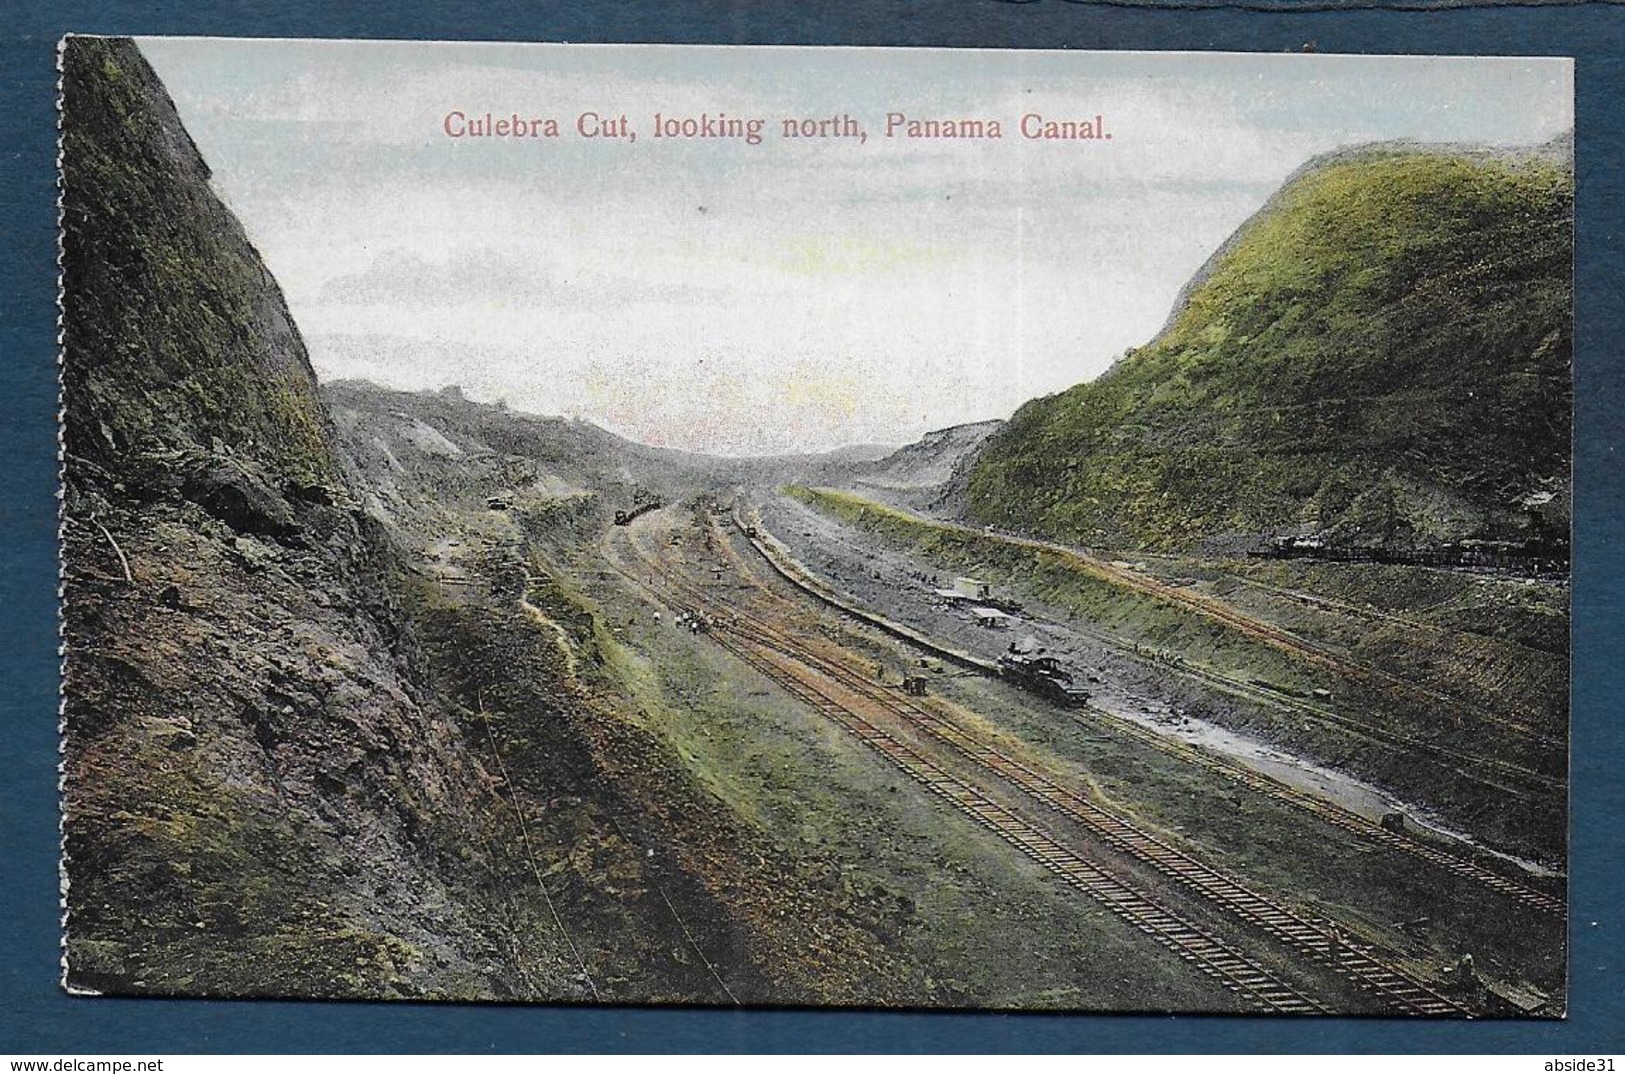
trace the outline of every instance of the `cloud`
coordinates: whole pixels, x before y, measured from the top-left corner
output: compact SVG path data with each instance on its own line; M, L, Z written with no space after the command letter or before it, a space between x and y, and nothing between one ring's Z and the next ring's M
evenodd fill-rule
M545 243L534 248L508 247L455 248L445 259L430 259L411 249L392 247L375 254L365 269L332 277L311 290L312 303L338 307L389 307L407 305L443 310L467 307L537 309L619 307L637 303L692 304L716 300L720 290L682 279L642 278L630 273L605 271L602 267L566 264L549 258Z
M323 377L358 376L413 389L451 383L534 412L577 414L651 441L704 450L754 452L902 439L957 421L1007 415L1024 401L1099 374L1124 348L1150 339L1190 274L1305 159L1341 145L1379 139L1540 141L1572 124L1571 65L1564 61L1097 53L143 40L213 171L215 186L237 213L283 287ZM447 140L439 121L450 108L572 117L583 109L628 116L641 140ZM654 141L648 124L654 113L761 115L773 135L756 147L734 140ZM929 117L1000 117L1007 137L983 142L882 140L879 126L893 109ZM1024 113L1107 119L1111 142L1034 144L1012 130ZM780 117L850 114L867 126L869 141L779 141L772 124Z

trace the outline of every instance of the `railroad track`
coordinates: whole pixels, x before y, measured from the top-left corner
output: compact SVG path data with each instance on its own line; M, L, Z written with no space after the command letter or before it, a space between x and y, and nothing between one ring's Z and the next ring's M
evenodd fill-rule
M1567 915L1567 904L1560 898L1535 889L1471 861L1386 828L1336 804L1293 787L1263 773L1247 768L1097 709L1089 709L1090 716L1110 721L1115 729L1167 753L1179 757L1264 796L1306 810L1335 827L1388 848L1413 856L1452 874L1477 883L1534 910L1559 916Z
M1304 809L1338 828L1423 861L1481 885L1536 911L1559 916L1567 915L1567 905L1561 898L1535 889L1451 852L1414 840L1322 798L1300 790L1260 772L1150 730L1098 708L1089 707L1089 718L1110 724L1116 730L1168 754L1183 759L1274 800ZM772 563L771 555L754 540L751 544ZM1198 669L1185 668L1194 674ZM1226 679L1215 683L1224 686Z
M1352 680L1361 681L1394 695L1417 694L1432 702L1472 713L1479 721L1520 736L1546 749L1567 751L1568 741L1520 720L1513 720L1489 711L1483 706L1436 689L1404 679L1251 616L1221 600L1197 594L1137 571L1118 567L1092 553L1055 542L910 515L916 523L1060 557L1104 581L1189 610L1219 622L1248 637Z
M1112 579L1163 601L1183 606L1220 622L1237 631L1346 678L1371 684L1376 689L1398 696L1414 694L1441 705L1468 712L1483 723L1511 733L1549 750L1567 750L1567 740L1537 728L1529 720L1534 714L1520 712L1526 719L1511 719L1489 711L1484 706L1433 687L1401 678L1373 665L1333 651L1285 629L1266 624L1220 600L1189 593L1181 587L1131 572L1110 568ZM1061 555L1069 555L1082 565L1089 565L1089 558L1043 541L1035 545Z
M764 654L761 649L828 679L1012 785L1036 801L1089 831L1094 837L1265 934L1293 952L1331 970L1381 1001L1393 1014L1470 1017L1475 1011L1440 993L1368 947L1349 942L1333 927L1323 926L1254 891L1235 878L1197 860L1119 816L1082 797L1031 766L992 747L930 709L870 682L865 674L811 649L807 643L736 607L725 606L639 549L640 558L693 604L708 611L716 624L715 640L881 752L983 826L991 827L1045 866L1117 910L1124 897L1101 886L1107 882L1124 887L1133 898L1146 901L1146 896L1103 872L968 784L949 776L915 750ZM1170 930L1124 914L1136 927L1159 939L1192 929L1195 943L1219 942L1185 922Z
M1063 882L1098 901L1114 914L1255 1008L1272 1014L1332 1014L1324 1004L1306 995L1268 969L1200 927L1159 905L1148 895L1083 858L1051 834L1008 809L973 786L944 771L919 752L808 682L808 678L765 656L750 643L723 633L712 633L713 640L816 711L841 726L961 814L1010 843Z
M1430 1016L1466 1016L1474 1013L1381 957L1250 888L1224 872L1195 859L1113 813L1084 798L1030 766L982 742L931 710L871 685L863 676L816 654L774 632L765 634L754 624L741 631L747 638L810 666L890 711L941 743L1008 781L1042 804L1082 826L1113 849L1130 856L1207 901L1222 908L1300 954L1331 969L1381 1000L1396 1013Z
M1213 569L1242 587L1296 603L1319 612L1332 612L1349 617L1420 633L1451 643L1453 639L1464 639L1470 644L1505 653L1531 649L1519 643L1488 635L1453 629L1398 614L1269 583L1231 569L1212 565ZM1568 746L1567 737L1538 729L1537 725L1550 723L1551 716L1524 703L1504 698L1501 703L1524 722L1511 726L1527 728L1528 735L1535 743L1566 751ZM1477 707L1480 712L1485 711L1482 705L1458 698L1456 703ZM1440 696L1453 698L1457 696L1446 693Z

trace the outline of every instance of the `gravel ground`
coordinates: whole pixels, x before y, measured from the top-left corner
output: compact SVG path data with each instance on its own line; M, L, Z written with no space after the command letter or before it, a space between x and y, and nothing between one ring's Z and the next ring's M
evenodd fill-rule
M1297 788L1321 796L1374 821L1393 811L1444 836L1487 850L1468 833L1452 828L1422 806L1401 800L1385 790L1255 736L1229 729L1192 713L1193 707L1222 717L1248 703L1185 679L1086 634L1063 613L1027 601L1007 629L994 630L979 626L969 608L955 605L933 591L952 586L954 578L792 498L765 495L758 504L764 526L809 571L860 605L910 626L978 658L994 661L1013 643L1055 657L1091 695L1091 704L1111 714L1226 755ZM1537 863L1497 852L1497 856L1535 874L1552 875ZM996 586L994 598L1022 599Z

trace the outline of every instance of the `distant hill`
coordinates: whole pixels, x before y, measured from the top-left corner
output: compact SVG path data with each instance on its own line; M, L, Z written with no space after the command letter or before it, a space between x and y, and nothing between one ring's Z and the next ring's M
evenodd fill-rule
M404 392L356 380L325 383L321 390L350 460L358 467L370 510L395 524L423 509L432 513L446 506L472 506L495 494L520 493L556 500L589 495L600 498L605 509L628 505L639 495L670 497L692 484L696 474L709 472L717 463L708 457L635 443L584 421L527 414L467 399L456 387L433 392Z
M1003 422L997 419L948 427L927 432L916 442L858 459L840 452L805 460L799 468L786 468L780 480L850 488L871 497L916 510L957 512L962 499L968 463Z
M963 460L981 446L1003 423L998 419L949 427L927 433L918 441L898 449L864 466L854 467L850 480L858 484L877 488L916 489L943 486L950 481Z
M965 508L975 520L1083 543L1175 548L1211 539L1314 534L1331 543L1408 549L1464 539L1566 538L1569 515L1572 312L1572 141L1563 139L1539 150L1517 154L1396 144L1342 152L1310 162L1228 240L1186 288L1163 332L1092 382L1028 403L988 441L967 475Z
M432 512L445 505L469 506L496 494L513 493L546 499L593 496L604 511L626 506L645 495L672 501L697 492L736 485L772 485L790 481L838 481L856 473L885 473L907 480L907 469L934 455L917 445L899 450L883 445L851 445L820 454L746 457L718 457L641 444L582 420L530 414L468 399L457 387L411 393L356 380L326 382L321 389L349 458L359 467L372 510L394 523L414 513L414 503ZM955 429L926 437L954 437Z

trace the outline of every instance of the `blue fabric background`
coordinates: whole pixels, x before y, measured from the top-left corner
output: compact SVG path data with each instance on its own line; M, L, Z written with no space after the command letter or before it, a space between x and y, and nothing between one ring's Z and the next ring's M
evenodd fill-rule
M1620 976L1625 740L1622 730L1622 515L1620 341L1625 338L1625 190L1625 8L1604 3L1458 7L1424 12L1337 2L1291 12L1292 0L1087 3L1059 1L831 5L771 2L470 3L447 0L341 7L318 0L110 3L21 1L0 17L0 241L7 269L0 277L0 688L5 766L0 789L0 1053L641 1051L1532 1052L1565 1055L1625 1051L1625 981ZM798 1011L727 1011L86 999L66 996L58 988L55 474L55 42L67 31L91 33L1079 48L1363 52L1569 55L1577 57L1578 282L1571 1015L1566 1022L1420 1023L1383 1020L1290 1020Z

